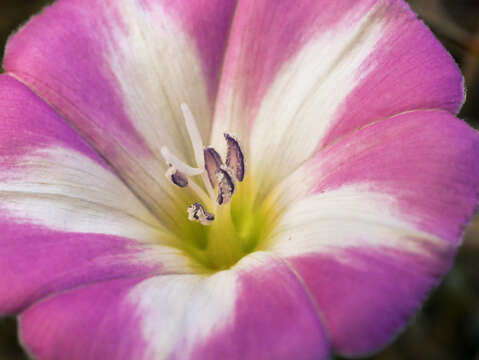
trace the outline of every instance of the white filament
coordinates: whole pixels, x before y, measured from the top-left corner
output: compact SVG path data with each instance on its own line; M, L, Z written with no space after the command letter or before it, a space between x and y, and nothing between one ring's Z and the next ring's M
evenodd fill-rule
M179 171L187 176L193 176L201 174L205 171L204 170L200 168L195 168L188 165L179 159L169 151L169 149L165 146L163 146L160 151L162 155L167 163L172 165L173 166Z

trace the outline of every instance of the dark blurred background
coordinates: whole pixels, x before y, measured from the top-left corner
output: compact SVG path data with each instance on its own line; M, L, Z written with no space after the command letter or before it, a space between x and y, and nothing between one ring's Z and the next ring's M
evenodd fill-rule
M394 343L368 360L479 360L479 217L467 231L463 245L460 250L454 267L446 277L439 288L435 290L416 317ZM468 91L467 101L459 115L475 128L479 128L479 0L409 0L410 5L433 31L458 62L464 74ZM0 0L0 48L3 49L8 36L31 16L53 0ZM0 360L23 360L27 359L17 341L16 332L16 321L12 318L0 318Z

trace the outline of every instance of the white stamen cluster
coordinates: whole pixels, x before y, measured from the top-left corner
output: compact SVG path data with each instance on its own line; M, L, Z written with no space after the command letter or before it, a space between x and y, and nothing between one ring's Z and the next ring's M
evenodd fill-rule
M193 147L195 159L197 167L191 167L172 154L166 147L161 147L161 153L169 167L166 174L172 183L180 187L190 187L204 202L209 203L211 199L219 205L227 204L231 199L236 189L236 182L243 180L245 171L244 162L244 156L237 140L228 134L224 134L227 145L227 153L225 165L220 156L213 147L204 148L199 131L194 118L190 110L187 105L183 103L181 107L185 120L186 127ZM189 219L193 221L198 221L204 225L209 225L214 219L214 215L205 210L201 204L196 202L187 209ZM197 175L201 175L204 185L208 193L207 195L202 188L189 178ZM216 200L214 189L217 188Z

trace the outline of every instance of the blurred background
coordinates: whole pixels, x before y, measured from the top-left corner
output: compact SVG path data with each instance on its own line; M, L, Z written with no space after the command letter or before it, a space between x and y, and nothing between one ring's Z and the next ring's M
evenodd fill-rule
M407 360L411 359L440 360L479 360L479 218L477 218L466 233L464 244L459 251L455 265L446 277L439 288L434 291L417 316L393 344L377 354L364 360ZM412 7L432 30L457 61L464 74L468 91L467 100L459 116L477 129L479 128L479 0L408 0ZM0 0L0 48L3 49L9 34L26 21L31 15L36 13L53 0ZM23 360L28 359L17 342L16 329L16 322L14 318L0 318L0 360Z

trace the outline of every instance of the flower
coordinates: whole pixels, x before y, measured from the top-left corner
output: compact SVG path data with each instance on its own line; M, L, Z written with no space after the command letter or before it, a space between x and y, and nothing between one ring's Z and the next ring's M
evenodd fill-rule
M463 102L463 79L453 60L402 0L60 0L32 19L9 40L4 59L5 74L0 76L0 191L1 197L0 314L19 314L20 337L27 350L37 359L327 359L332 353L356 357L386 345L411 317L431 289L450 266L462 234L477 205L479 182L479 135L454 116Z

